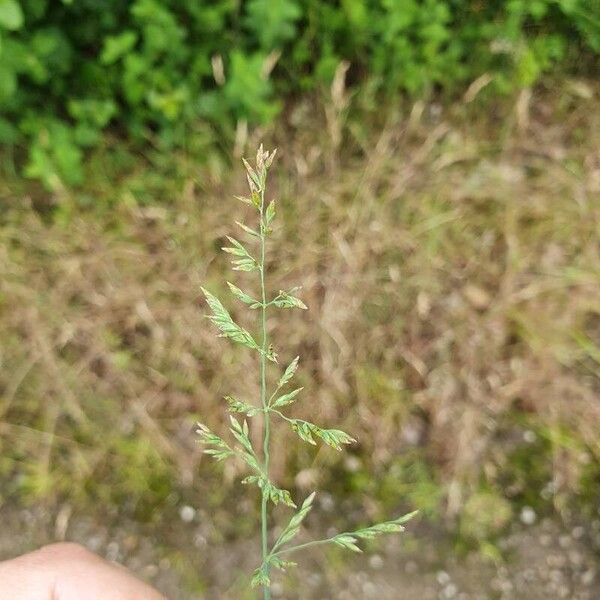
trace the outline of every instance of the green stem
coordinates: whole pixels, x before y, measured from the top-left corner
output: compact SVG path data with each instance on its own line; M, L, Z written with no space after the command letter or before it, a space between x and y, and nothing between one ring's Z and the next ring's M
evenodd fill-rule
M284 420L290 423L290 424L294 423L294 419L291 419L278 410L271 407L269 407L267 412L272 412L278 415ZM295 421L301 421L296 419Z
M326 538L328 539L317 540L308 542L298 545L283 549L272 553L273 556L276 556L293 552L310 547L314 546L327 544L332 542L334 538Z
M265 475L268 479L270 456L269 452L270 436L270 416L267 409L266 366L268 347L266 316L266 307L267 309L265 282L265 246L266 228L264 222L264 191L261 191L260 222L261 255L260 270L260 276L262 303L261 312L262 340L260 358L260 387L261 403L263 408L264 430L263 450L264 458L264 469ZM268 544L268 491L263 490L262 495L261 516L262 550L263 564L268 565L267 560L269 555ZM263 586L263 600L271 600L270 586Z

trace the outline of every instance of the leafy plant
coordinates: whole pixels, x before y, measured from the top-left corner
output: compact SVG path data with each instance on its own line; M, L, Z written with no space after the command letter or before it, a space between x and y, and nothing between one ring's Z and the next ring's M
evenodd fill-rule
M299 357L294 358L279 377L272 393L268 393L267 370L268 363L278 364L278 356L269 340L267 329L267 311L271 308L291 309L307 309L306 305L295 295L300 288L280 292L269 300L266 283L266 243L271 231L276 212L275 200L267 203L265 196L267 175L277 152L265 152L261 146L257 153L255 168L245 161L250 194L238 199L256 208L258 215L258 229L242 223L236 223L258 246L256 253L252 253L240 241L228 236L229 246L222 247L224 251L232 256L233 270L258 273L259 291L257 298L228 282L231 293L240 301L259 313L260 328L259 341L248 331L236 323L221 302L207 290L202 288L212 314L208 316L223 336L259 354L260 403L254 404L227 396L231 434L235 442L228 442L210 430L206 425L199 423L197 432L202 443L208 447L204 451L219 461L229 458L236 458L246 465L250 473L241 483L257 485L261 492L261 525L262 561L252 577L252 586L263 586L265 600L270 598L271 572L273 568L283 570L295 564L285 559L289 554L318 545L331 544L360 553L359 541L372 539L382 534L401 532L404 524L417 513L412 512L393 520L368 527L297 545L290 545L312 507L315 496L314 492L306 498L298 509L289 491L281 488L270 478L270 463L272 419L278 418L307 443L315 446L318 440L339 451L356 440L342 430L323 428L311 422L286 415L283 411L297 400L302 388L286 391L298 368ZM274 542L269 539L269 503L286 505L296 511ZM263 435L262 451L256 450L251 442L249 420L257 417L262 421Z
M600 9L597 0L512 0L505 2L474 2L470 0L349 0L330 2L319 0L219 0L187 3L174 0L61 0L0 0L0 144L19 144L29 151L25 173L43 181L48 188L82 183L83 149L101 144L101 132L111 126L135 143L165 148L187 147L198 132L199 122L209 126L209 141L232 135L239 120L254 124L269 122L277 115L286 96L330 85L341 60L352 64L348 84L388 99L400 93L418 96L435 89L455 93L482 75L490 78L490 87L504 92L535 84L547 72L560 65L594 73L594 58L600 50Z

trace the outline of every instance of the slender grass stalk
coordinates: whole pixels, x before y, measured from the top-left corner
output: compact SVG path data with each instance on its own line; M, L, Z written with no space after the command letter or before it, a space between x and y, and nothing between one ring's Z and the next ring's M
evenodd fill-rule
M304 441L315 446L318 440L339 451L355 441L349 434L336 429L325 429L308 421L287 416L280 410L292 405L303 388L281 393L293 378L298 367L299 357L291 361L279 378L272 394L268 394L267 366L269 362L277 364L278 358L269 341L267 327L267 309L272 306L281 309L306 309L305 304L295 295L300 288L282 291L270 300L266 283L266 244L275 215L275 201L267 202L265 196L267 174L276 153L265 152L261 145L257 154L255 167L244 161L247 172L250 196L237 198L256 209L259 223L257 230L242 223L236 224L260 246L257 259L244 245L233 237L227 236L231 246L223 247L224 251L232 256L233 270L259 274L259 299L228 282L231 293L251 309L260 309L259 326L260 344L256 342L251 333L236 324L221 302L207 290L202 288L212 314L208 317L218 328L221 334L259 354L260 406L227 395L231 434L236 442L232 445L211 431L206 425L199 423L197 431L201 442L208 447L204 451L219 461L228 458L238 458L252 472L241 483L254 484L261 490L261 535L262 561L254 573L251 585L263 587L263 600L271 600L271 578L273 569L285 570L295 564L280 558L288 554L320 545L331 544L357 552L361 551L357 544L358 540L370 540L384 533L402 532L404 524L417 513L413 512L393 520L350 532L341 533L328 538L290 546L290 542L300 531L302 523L312 508L315 493L310 494L298 509L289 491L279 488L270 478L271 417L278 418ZM276 505L282 503L296 511L273 544L269 547L269 501ZM248 420L261 415L263 430L262 458L258 456L250 440ZM234 415L240 413L246 416L241 423Z
M267 478L269 477L270 449L270 416L267 403L266 368L268 345L267 322L267 305L265 281L265 263L266 229L264 225L264 204L265 200L263 188L260 195L260 262L261 312L262 340L260 358L260 389L261 403L263 410L263 421L264 433L263 446L264 472ZM264 487L262 491L261 516L262 550L263 564L269 555L268 542L268 503L269 497L268 492ZM263 600L270 600L271 596L270 586L263 586Z

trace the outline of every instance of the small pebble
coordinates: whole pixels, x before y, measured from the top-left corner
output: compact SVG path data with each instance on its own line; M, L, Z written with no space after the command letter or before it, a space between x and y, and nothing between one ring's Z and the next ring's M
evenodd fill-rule
M113 541L108 544L106 551L106 559L110 561L118 561L120 553L120 548L118 543Z
M521 509L520 518L521 522L526 525L532 525L537 521L537 516L535 510L528 506L526 506Z
M87 540L86 545L90 550L94 552L98 552L100 549L102 545L102 537L98 535L93 535Z
M589 570L583 573L581 577L581 581L584 586L590 586L594 581L596 574L596 573L594 569L589 569Z
M375 598L379 595L377 587L373 582L368 581L363 584L363 592L364 598Z
M159 569L157 565L153 564L149 564L144 567L143 572L144 576L151 579L155 577L159 573Z
M555 583L559 583L563 581L564 577L562 571L561 571L557 569L554 569L550 571L550 579Z
M276 597L280 597L283 595L284 591L282 584L278 582L272 582L271 585L271 589L272 595Z
M546 559L547 565L552 568L559 569L563 568L566 564L566 557L561 554L550 554Z
M187 505L185 505L180 508L179 514L182 521L188 523L192 522L194 519L196 514L196 510L192 507Z
M353 455L348 455L344 462L344 466L347 471L353 473L357 472L362 468L362 464L359 458Z
M562 548L566 548L570 546L572 542L571 536L567 535L561 535L559 538L559 544Z
M335 506L335 502L333 498L329 493L325 492L320 495L318 500L321 508L324 512L331 512Z
M523 580L527 582L533 582L535 579L535 571L531 568L527 568L522 572Z
M444 587L443 592L443 597L447 599L450 599L455 598L458 592L457 586L454 583L450 583Z
M583 555L579 552L575 550L571 550L570 552L569 550L569 560L571 564L575 567L579 567L583 564L584 560Z

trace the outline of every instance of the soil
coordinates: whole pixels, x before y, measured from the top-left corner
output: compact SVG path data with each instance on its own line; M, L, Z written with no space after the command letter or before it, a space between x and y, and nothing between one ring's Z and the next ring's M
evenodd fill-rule
M544 599L597 600L600 596L600 521L567 527L551 519L528 526L520 523L492 545L496 560L485 559L482 552L458 553L448 538L421 524L412 537L402 536L391 537L374 547L368 554L356 556L336 552L318 552L302 558L298 567L287 579L274 578L273 597L283 600L389 600L408 599L429 600ZM210 550L206 547L205 526L200 516L191 510L181 512L181 518L160 540L137 523L118 523L108 526L71 514L68 508L51 517L41 508L30 508L11 511L3 510L3 527L0 536L0 558L4 559L58 539L76 541L111 560L123 563L141 577L151 582L172 600L232 600L258 597L244 585L244 575L256 561L256 545L253 540L223 544ZM178 537L182 543L175 551L174 541Z

